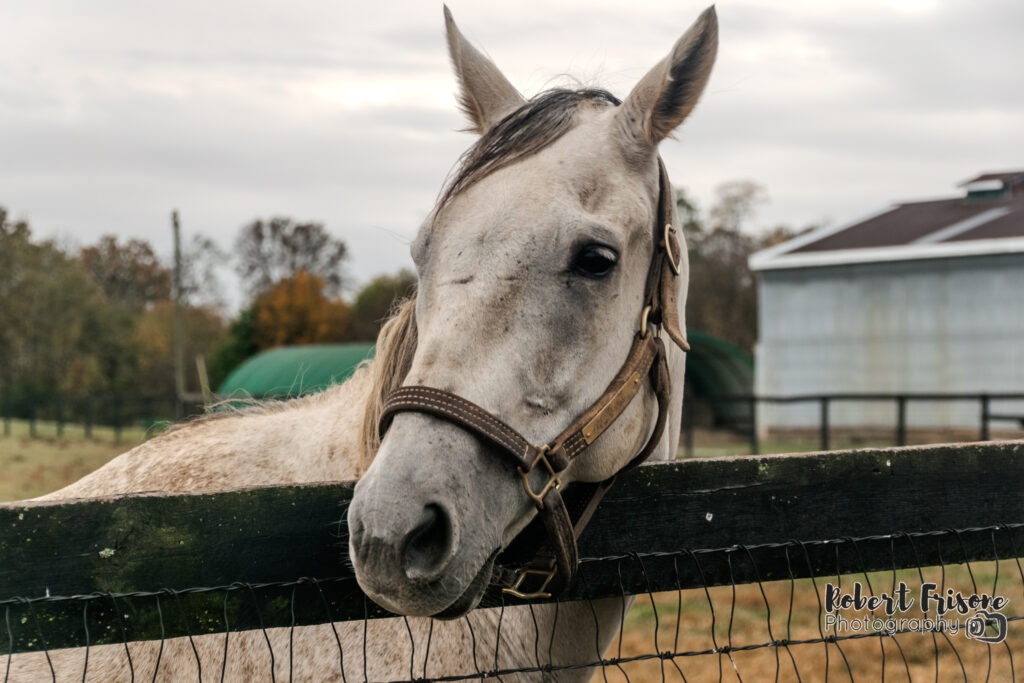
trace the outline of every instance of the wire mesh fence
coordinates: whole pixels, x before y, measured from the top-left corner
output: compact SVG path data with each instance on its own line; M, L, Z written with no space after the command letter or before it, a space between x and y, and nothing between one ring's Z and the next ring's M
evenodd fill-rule
M634 602L625 597L635 591L622 579L618 624L609 624L618 635L594 628L594 645L558 659L552 651L565 643L556 629L500 627L506 611L532 608L498 605L497 628L488 629L465 618L461 626L475 641L467 651L475 658L459 670L445 670L431 660L431 641L416 637L408 619L397 632L407 642L391 644L392 667L409 673L389 680L451 681L591 670L602 680L883 680L1013 680L1024 657L1024 634L1013 623L1024 618L1024 574L1016 554L1023 524L895 535L885 537L771 544L785 555L788 575L776 580L687 587L690 570L702 575L707 560L720 555L733 576L759 576L758 548L705 549L584 559L580 581L582 591L593 571L644 575L649 564L671 562L675 591L644 590ZM350 577L320 580L309 578L275 584L246 584L128 594L106 593L3 601L2 639L9 653L21 648L37 650L35 671L45 680L69 669L67 650L52 658L46 634L63 612L52 607L74 603L78 626L83 647L73 658L81 667L74 677L89 681L89 649L107 642L96 675L108 675L112 663L144 679L159 680L161 663L179 673L183 665L199 677L224 680L233 656L248 674L264 670L267 680L294 676L296 629L302 632L303 651L313 645L335 651L333 667L318 669L317 676L361 680L364 653L380 649L374 638L394 638L397 629L371 629L369 617L379 612L366 602L364 619L338 623L329 596ZM840 573L863 559L862 542L888 542L891 570L799 577L815 569L814 551L828 547ZM970 630L979 609L921 600L923 586L946 601L948 589L965 596L1000 596L1010 601L1001 612L1005 623L989 616L986 630ZM909 610L886 614L884 607L828 609L829 591L851 592L858 582L865 598L886 595L897 602L901 590L910 596ZM268 629L260 623L265 603L276 600L285 602L293 620L287 627ZM971 562L964 537L981 535L991 540L990 560ZM932 567L914 566L921 545L930 544L948 562ZM330 627L311 634L300 624L317 620L316 611ZM155 628L159 638L145 647L128 645L139 637L153 637ZM189 647L165 648L168 638L185 639ZM11 675L13 655L8 654L4 680L25 680ZM583 609L598 623L593 599ZM427 628L452 630L452 623L434 622ZM510 647L525 654L518 661L506 656ZM183 660L168 665L172 651Z
M610 664L616 665L619 680L863 680L1015 680L1015 662L1024 661L1024 634L1014 632L1012 623L1024 618L1018 601L1024 593L1024 578L1017 557L999 557L1000 537L1013 544L1019 525L978 529L890 535L890 571L867 571L797 578L799 565L809 563L809 543L786 543L787 575L784 579L646 594L637 600ZM936 595L946 598L949 589L969 600L975 595L1000 596L1008 601L999 615L979 618L977 609L963 609L937 602ZM963 533L989 533L992 538L992 561L967 561L960 543ZM851 596L858 591L867 604L872 596L888 596L896 608L887 614L884 600L872 609L830 607L827 596L840 592ZM847 538L830 541L839 571L845 571L844 553L862 562L860 543L868 539ZM948 563L927 567L918 565L918 546L932 542ZM733 548L730 565L757 564L747 548ZM675 556L676 561L699 563L701 552L685 551ZM907 594L908 609L899 610L899 594Z
M390 617L365 597L340 559L346 533L338 521L339 487L294 487L215 496L135 499L112 511L110 502L0 508L0 620L0 667L4 680L574 680L590 677L610 681L1015 680L1024 652L1024 573L1020 560L1024 531L1021 503L1002 494L1020 486L1024 443L851 454L748 459L649 467L622 483L583 541L579 577L557 602L524 604L490 591L479 609L456 621ZM175 539L187 537L197 514L211 527L261 508L271 519L289 506L297 508L293 520L271 528L254 519L254 536L272 535L265 546L241 539L254 555L251 567L223 555L238 551L219 536L187 564L173 564ZM80 515L90 540L77 545L71 528L64 548L29 551L25 536L58 523L64 513ZM281 533L325 506L316 532L302 531L294 544ZM808 482L837 501L830 511L807 497L802 478L816 473ZM265 550L274 544L288 557L305 547L307 556L283 567ZM807 504L803 521L772 527L794 513L794 497ZM919 516L899 513L897 496L909 497ZM861 489L850 463L856 464L873 487ZM96 548L80 573L70 569L83 562L82 547ZM180 586L120 591L114 585ZM18 514L36 517L32 527L14 524ZM203 583L199 580L231 575L243 580ZM257 581L252 577L276 574L287 580ZM148 535L153 543L133 545L136 536ZM977 497L988 480L989 500ZM894 471L874 472L886 460ZM51 591L28 590L42 581ZM310 539L329 548L311 551ZM657 517L668 524L638 524ZM198 546L182 544L190 558ZM120 522L105 527L103 514ZM115 526L120 541L108 544ZM49 545L44 532L33 540Z

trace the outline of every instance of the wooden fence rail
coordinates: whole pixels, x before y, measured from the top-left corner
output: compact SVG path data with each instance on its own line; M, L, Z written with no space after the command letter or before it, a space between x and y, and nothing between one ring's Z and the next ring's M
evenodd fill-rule
M582 572L561 600L596 598L682 588L917 567L1020 556L1024 541L1024 441L694 460L642 467L623 477L602 504L581 542ZM0 504L0 654L222 631L389 616L363 597L346 561L346 507L353 491L351 482L185 495L146 494L78 502ZM484 604L498 604L502 596L494 593Z

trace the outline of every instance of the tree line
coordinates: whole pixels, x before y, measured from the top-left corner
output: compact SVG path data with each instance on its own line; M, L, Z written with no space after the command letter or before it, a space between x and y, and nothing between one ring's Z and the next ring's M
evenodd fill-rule
M94 244L78 247L36 237L27 221L14 219L0 206L0 391L10 396L84 396L100 394L169 394L174 392L173 335L175 299L181 300L188 392L200 389L194 359L204 357L213 389L243 360L264 349L290 344L372 341L395 299L410 294L416 280L410 271L380 276L345 298L348 282L343 267L349 255L344 242L330 235L322 224L282 218L252 221L238 232L231 258L210 239L195 234L182 248L180 292L174 292L173 265L158 256L148 241L104 235ZM217 269L227 260L232 261L246 292L243 308L231 317L227 313Z
M74 247L35 237L27 221L13 220L0 206L0 391L12 395L170 394L174 391L173 334L175 299L182 301L187 392L199 391L194 359L204 358L213 390L237 365L262 350L285 345L373 341L395 300L412 294L416 277L410 270L379 276L346 298L350 285L344 268L349 256L345 242L329 234L322 224L281 217L254 220L239 230L230 257L213 240L194 234L182 249L180 291L175 293L172 267L144 240L102 236L95 244ZM761 185L743 180L720 185L709 209L703 212L685 192L679 191L677 202L690 258L690 292L687 305L687 326L724 338L751 353L757 338L757 280L746 263L751 254L802 232L783 226L755 235L749 225L767 195ZM242 309L228 316L217 271L224 262L232 262L246 293Z

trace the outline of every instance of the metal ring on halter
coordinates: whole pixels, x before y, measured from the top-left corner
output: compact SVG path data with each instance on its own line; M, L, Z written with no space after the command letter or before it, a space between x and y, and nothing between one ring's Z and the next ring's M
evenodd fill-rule
M531 464L528 470L518 469L524 488L529 497L532 499L539 510L544 510L544 506L543 499L546 493L552 488L559 489L561 485L559 474L554 469L547 457L549 450L549 445L545 445L538 448L537 456ZM538 462L542 463L548 474L548 480L539 492L534 492L531 487L529 481L529 475L536 466Z
M649 305L643 309L642 313L640 331L640 338L643 339L647 337L648 333L647 325L649 315L653 307Z
M672 250L670 240L670 233L675 232L670 222L665 224L663 239L663 246L665 250L670 268L676 277L680 274L679 264L675 257Z

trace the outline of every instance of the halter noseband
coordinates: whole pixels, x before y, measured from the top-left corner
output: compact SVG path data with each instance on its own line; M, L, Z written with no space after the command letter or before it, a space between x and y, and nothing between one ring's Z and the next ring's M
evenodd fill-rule
M654 227L654 248L646 280L641 324L625 362L601 396L551 442L537 446L486 410L453 393L426 386L404 386L391 393L384 403L378 427L382 439L396 413L410 411L425 413L445 420L488 442L516 465L523 487L536 506L545 537L536 551L531 526L518 536L501 557L502 564L518 565L513 570L497 565L492 583L502 586L505 592L520 599L547 597L562 591L574 576L578 563L577 540L618 473L636 466L646 459L658 444L666 425L671 389L664 344L650 329L658 324L684 352L690 349L679 327L674 280L679 274L680 247L672 225L674 202L664 165L659 157L659 187L658 214ZM659 406L654 429L641 451L612 477L600 483L576 483L562 496L560 474L617 420L638 393L645 379L649 380ZM539 468L545 472L546 481L537 491L530 486L530 473ZM531 591L524 586L529 577L535 577L539 584Z

